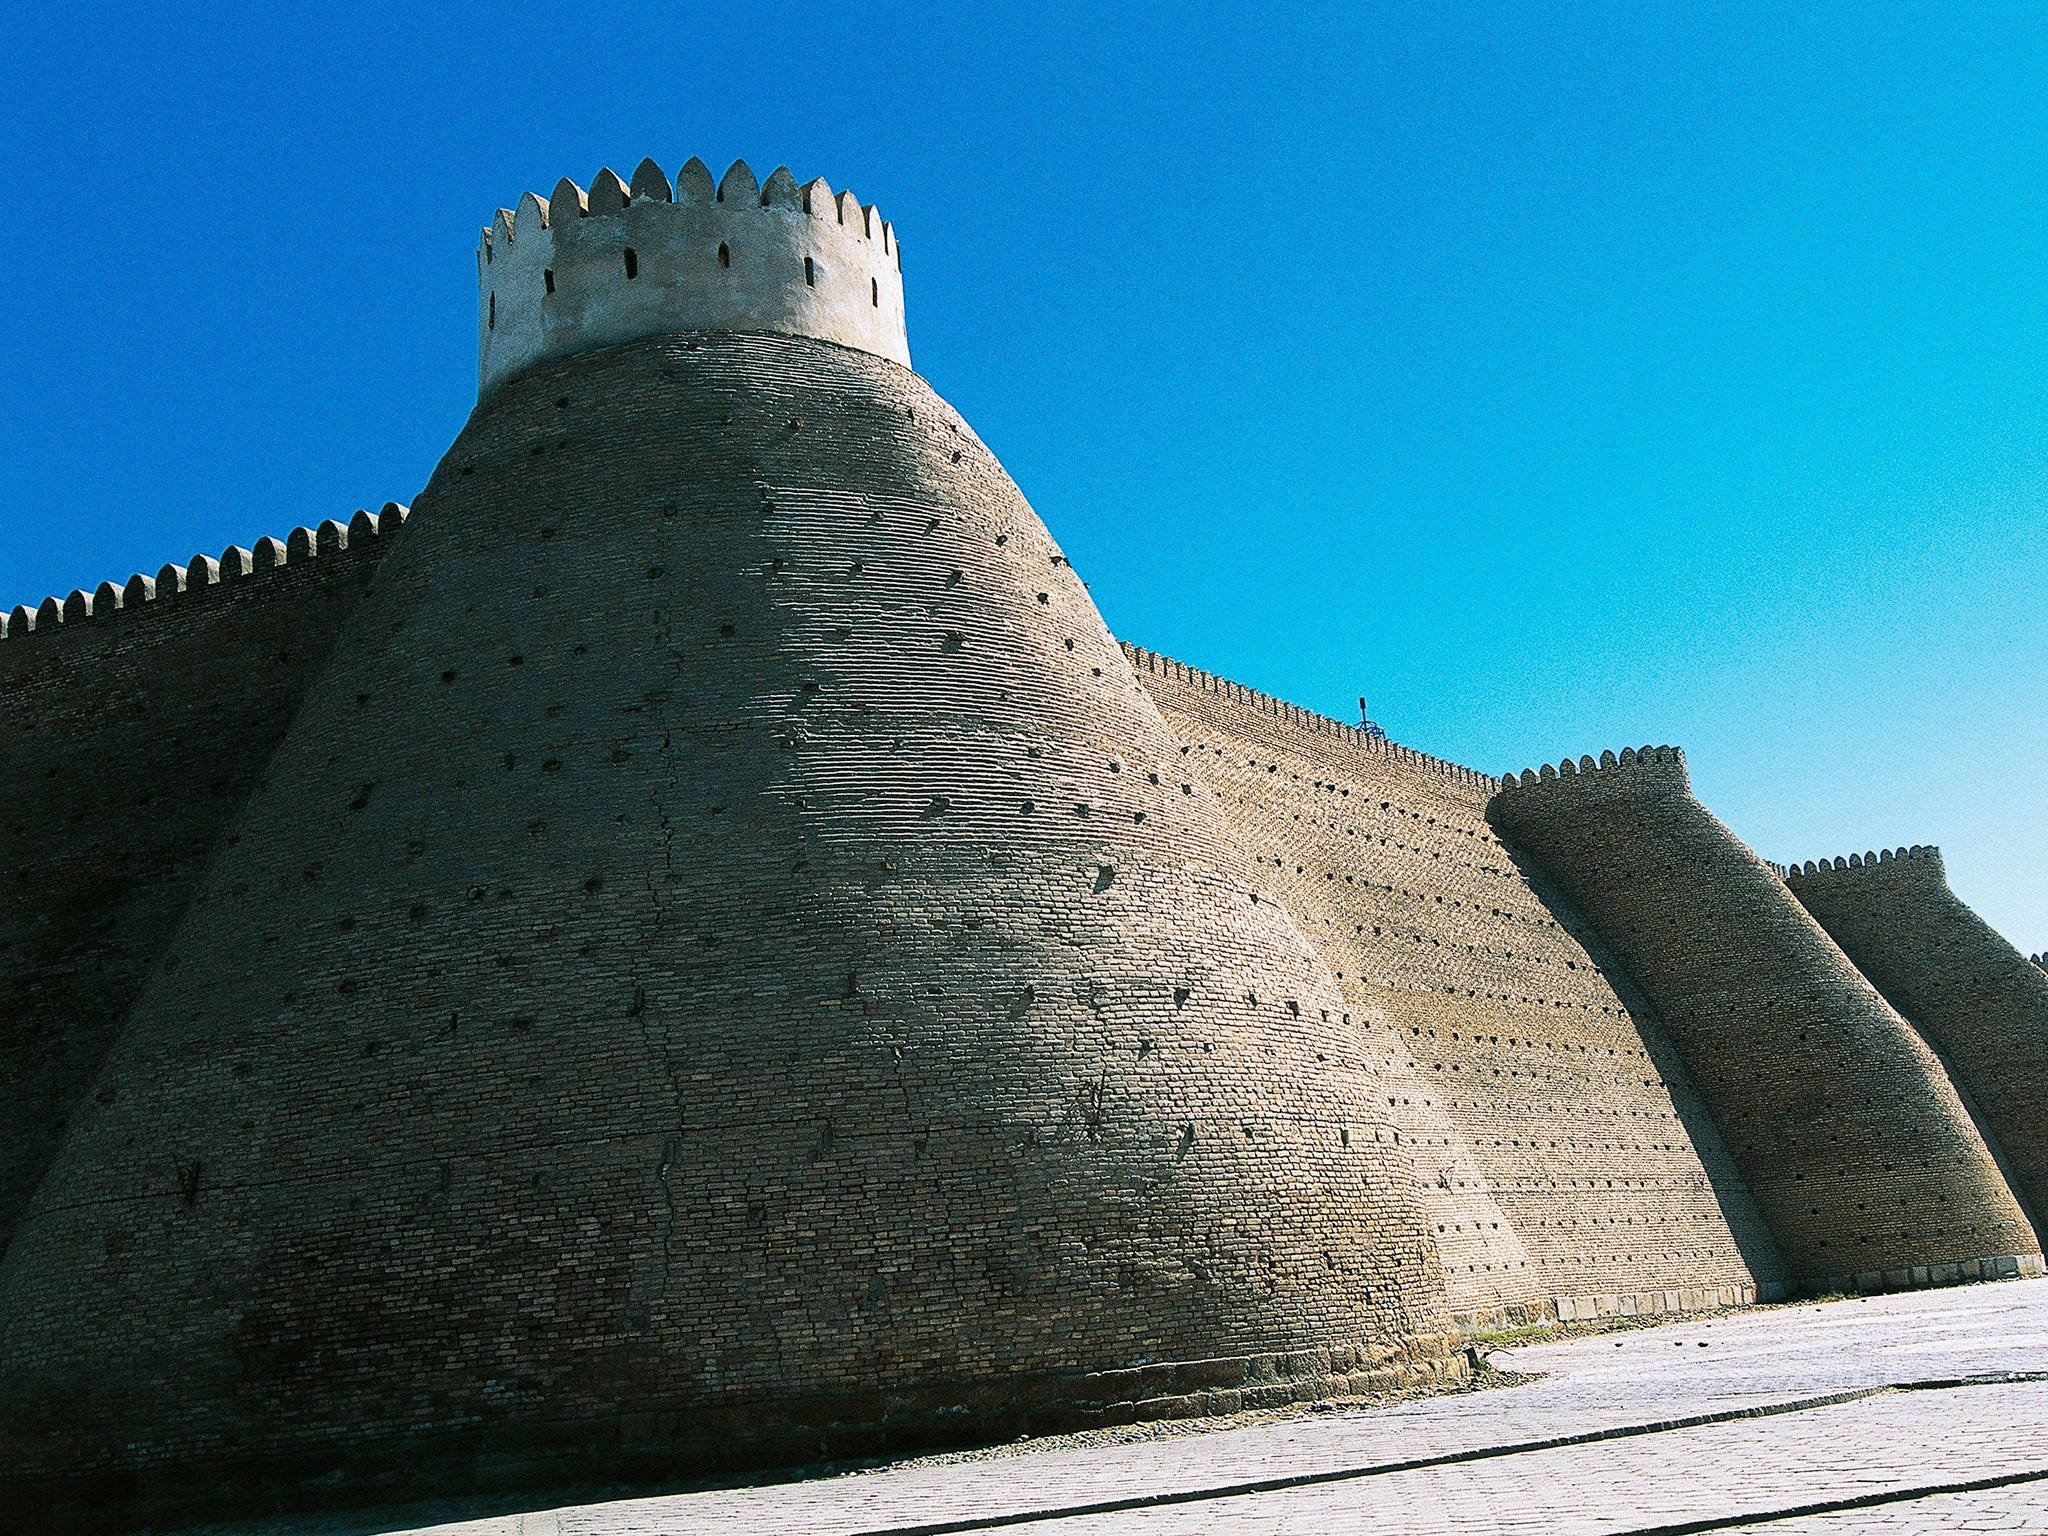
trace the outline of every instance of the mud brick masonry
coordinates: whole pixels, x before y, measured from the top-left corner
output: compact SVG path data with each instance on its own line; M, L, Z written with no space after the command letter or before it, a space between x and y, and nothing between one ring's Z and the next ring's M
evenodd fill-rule
M0 635L0 1086L0 1531L89 1530L476 1491L577 1489L1380 1390L1462 1374L1461 1329L1490 1320L1707 1310L1808 1289L1886 1290L2041 1271L2048 977L1955 900L1931 848L1784 869L1765 864L1693 799L1678 751L1646 747L1493 779L1114 640L1046 528L971 428L910 368L896 232L848 192L652 163L501 212L479 248L479 406L417 500L11 612Z

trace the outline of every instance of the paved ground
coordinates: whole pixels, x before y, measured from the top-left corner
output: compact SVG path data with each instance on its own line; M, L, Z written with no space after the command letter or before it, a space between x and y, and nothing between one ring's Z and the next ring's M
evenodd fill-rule
M2048 1279L1785 1308L1546 1344L1496 1354L1495 1365L1543 1379L1512 1388L1243 1424L1104 1445L1054 1440L770 1487L726 1489L436 1525L295 1524L295 1536L406 1530L433 1536L888 1536L995 1530L1026 1536L1276 1536L1326 1532L1642 1536L1728 1530L1770 1536L1858 1536L1874 1532L2048 1532Z

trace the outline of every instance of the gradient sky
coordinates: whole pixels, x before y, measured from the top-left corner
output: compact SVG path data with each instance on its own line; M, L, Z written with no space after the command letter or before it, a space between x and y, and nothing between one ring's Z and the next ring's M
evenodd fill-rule
M63 6L19 0L0 20L10 77L0 116L14 233L0 253L18 364L2 373L9 508L0 522L0 604L22 603L416 493L474 401L474 243L494 208L607 164L782 163L878 202L901 233L914 362L996 450L1069 552L1117 634L1348 720L1361 693L1396 740L1493 772L1646 741L1684 745L1701 798L1768 858L1938 842L1956 890L2024 950L2048 947L2048 12L1997 5L988 6L328 5Z

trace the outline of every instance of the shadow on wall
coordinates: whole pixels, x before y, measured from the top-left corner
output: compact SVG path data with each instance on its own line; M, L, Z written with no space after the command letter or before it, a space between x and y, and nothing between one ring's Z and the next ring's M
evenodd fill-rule
M1599 966L1627 1011L1649 1058L1670 1090L1673 1108L1693 1145L1742 1260L1756 1279L1758 1300L1777 1300L1792 1291L1791 1273L1729 1154L1720 1130L1686 1071L1665 1026L1650 1001L1578 907L1536 859L1495 824L1507 856L1563 928Z

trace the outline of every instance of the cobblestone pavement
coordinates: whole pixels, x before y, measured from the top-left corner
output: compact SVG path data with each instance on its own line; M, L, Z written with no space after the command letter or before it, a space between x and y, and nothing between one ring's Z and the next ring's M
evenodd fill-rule
M1331 1411L1109 1444L1048 1441L773 1486L724 1489L439 1524L294 1523L291 1536L342 1536L403 1529L421 1536L851 1536L997 1529L1029 1536L1345 1533L1525 1533L1560 1536L1738 1530L1778 1536L1860 1536L1866 1532L2048 1531L2048 1279L1773 1309L1502 1351L1494 1365L1544 1377L1522 1387Z

